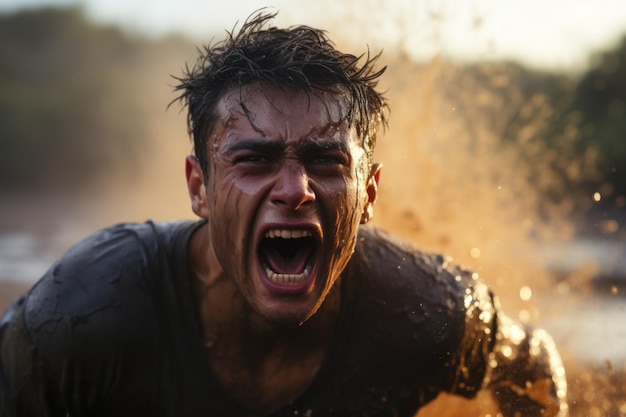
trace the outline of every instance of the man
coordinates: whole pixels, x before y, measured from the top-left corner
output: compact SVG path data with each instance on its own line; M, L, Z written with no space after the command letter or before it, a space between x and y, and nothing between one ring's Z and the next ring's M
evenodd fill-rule
M1 322L0 401L1 416L409 416L444 391L472 398L482 387L491 389L506 416L560 416L566 412L564 375L560 360L548 335L510 321L500 311L486 287L471 273L448 264L443 257L425 254L365 225L372 216L381 167L371 161L378 130L385 124L385 99L374 89L381 72L374 69L376 58L359 58L336 51L323 31L305 27L282 29L267 26L272 15L257 13L243 25L239 33L203 51L198 61L179 81L180 97L186 105L196 154L186 159L187 182L193 210L202 220L195 222L123 224L99 232L75 246L24 296L7 309Z

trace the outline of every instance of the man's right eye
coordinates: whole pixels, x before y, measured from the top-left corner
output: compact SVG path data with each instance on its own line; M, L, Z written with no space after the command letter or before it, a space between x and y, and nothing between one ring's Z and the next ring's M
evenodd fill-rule
M253 155L244 155L234 158L234 162L238 164L239 163L267 163L271 162L269 158L267 156L255 154Z

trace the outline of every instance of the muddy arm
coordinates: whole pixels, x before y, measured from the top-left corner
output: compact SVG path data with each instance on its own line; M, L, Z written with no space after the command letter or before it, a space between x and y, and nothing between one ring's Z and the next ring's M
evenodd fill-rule
M490 373L487 378L487 385L505 416L520 416L563 417L567 415L566 390L567 392L565 373L560 356L550 335L543 330L530 328L512 320L499 312L497 319L496 343L490 358Z
M508 317L503 312L498 301L484 283L474 280L465 291L465 326L463 335L453 368L456 372L453 388L450 392L471 398L482 388L490 390L504 417L565 417L567 413L565 373L560 356L550 335L543 330L534 329Z

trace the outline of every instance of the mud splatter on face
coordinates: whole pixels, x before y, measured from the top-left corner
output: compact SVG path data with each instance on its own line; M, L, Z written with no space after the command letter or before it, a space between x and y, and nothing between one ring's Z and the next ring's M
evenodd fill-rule
M345 119L342 103L322 92L311 94L251 85L226 95L220 103L219 110L223 116L208 144L213 162L208 178L207 194L210 236L216 254L224 269L253 309L270 320L282 322L303 322L317 310L350 258L356 241L356 232L367 200L364 152L359 139Z

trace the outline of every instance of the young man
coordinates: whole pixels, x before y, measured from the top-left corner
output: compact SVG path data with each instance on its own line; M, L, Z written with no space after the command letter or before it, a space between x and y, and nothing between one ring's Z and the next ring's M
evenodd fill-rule
M506 319L476 275L448 264L443 257L425 254L365 225L372 215L381 167L371 161L377 133L385 121L385 99L374 89L381 72L374 69L375 59L362 59L336 51L322 31L306 27L280 29L266 26L273 16L259 13L245 23L238 34L204 50L198 62L180 80L181 99L187 106L196 155L186 158L187 183L193 210L202 220L194 222L123 224L99 232L75 246L24 296L7 309L0 323L0 416L410 416L444 390L471 398L482 388L492 389L505 416L560 416L566 412L564 373L557 353L547 333L530 329Z

